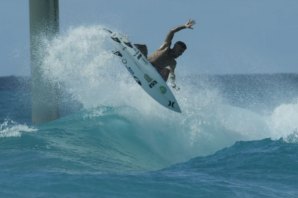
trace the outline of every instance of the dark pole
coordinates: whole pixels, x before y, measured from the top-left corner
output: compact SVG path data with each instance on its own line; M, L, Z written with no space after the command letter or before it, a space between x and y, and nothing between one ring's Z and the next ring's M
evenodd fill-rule
M43 59L45 55L43 49L44 49L41 37L49 39L53 38L59 31L59 0L29 0L30 20L30 40L31 62L31 82L32 102L32 123L38 124L50 121L59 118L58 97L58 91L55 85L46 81L43 77L41 68Z

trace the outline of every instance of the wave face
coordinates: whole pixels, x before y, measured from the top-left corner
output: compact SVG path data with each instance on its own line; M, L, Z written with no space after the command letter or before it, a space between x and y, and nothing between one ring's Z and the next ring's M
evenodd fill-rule
M59 86L61 101L60 110L65 111L64 116L57 120L40 125L32 125L30 121L31 104L30 79L0 78L1 85L0 96L0 195L4 197L68 196L75 197L218 197L297 197L298 159L297 153L298 131L298 74L238 75L188 75L180 76L177 70L177 82L181 89L174 93L182 110L181 114L173 112L159 105L137 85L123 66L111 52L113 48L101 26L75 27L51 41L45 41L46 56L43 61L43 78ZM11 80L22 83L9 84Z

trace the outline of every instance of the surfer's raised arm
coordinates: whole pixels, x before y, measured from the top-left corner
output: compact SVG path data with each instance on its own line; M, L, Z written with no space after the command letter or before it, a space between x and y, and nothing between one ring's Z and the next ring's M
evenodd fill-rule
M177 65L176 59L182 55L187 48L186 44L182 41L176 41L172 48L171 47L172 40L174 36L175 33L183 29L192 29L195 22L194 20L190 20L185 24L177 27L173 29L168 33L164 42L160 48L147 57L149 61L156 69L160 74L165 81L167 81L170 74L171 76L171 80L175 85L175 71L176 63Z
M193 25L195 25L195 21L191 19L186 23L186 24L178 26L178 27L171 29L167 35L163 45L160 47L163 48L169 46L171 43L175 33L183 29L193 29Z

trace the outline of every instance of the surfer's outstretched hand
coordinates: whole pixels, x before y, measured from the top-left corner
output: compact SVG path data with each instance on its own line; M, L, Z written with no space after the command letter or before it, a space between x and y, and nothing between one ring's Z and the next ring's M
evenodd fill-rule
M185 25L186 28L193 29L193 27L191 26L195 25L196 21L195 23L195 20L190 19Z

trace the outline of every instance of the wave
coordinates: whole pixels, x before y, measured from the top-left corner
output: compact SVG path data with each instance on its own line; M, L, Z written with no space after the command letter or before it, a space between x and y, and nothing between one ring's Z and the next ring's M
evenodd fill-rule
M231 174L231 172L227 173L226 170L235 171L241 171L244 175L244 172L251 170L258 171L258 174L266 174L270 172L269 176L274 173L275 170L278 174L280 172L280 168L288 170L290 172L294 169L298 169L292 164L295 164L297 156L297 151L298 144L288 143L282 139L276 140L272 140L267 138L262 140L246 141L239 141L230 147L217 151L216 153L205 157L197 157L190 160L184 163L177 164L163 170L164 171L176 171L178 170L188 172L202 172L207 173L214 172L220 172L220 174ZM287 149L287 153L283 152Z
M50 156L57 158L64 163L66 159L71 166L76 165L75 170L82 171L96 170L102 172L119 172L156 170L200 156L207 156L226 147L228 147L241 140L247 142L251 140L255 140L262 139L271 134L255 133L255 129L262 131L255 126L251 128L248 122L255 123L259 116L251 118L252 112L247 113L247 119L243 121L248 126L232 126L226 119L215 116L208 120L204 117L198 119L197 115L183 119L171 117L153 116L147 115L136 109L128 106L118 107L106 107L102 106L88 110L85 110L43 125L38 128L38 133L33 135L41 141L47 146L41 147ZM295 133L290 133L285 137L291 138L291 142L296 142ZM237 118L237 113L233 115ZM252 130L250 134L248 128Z
M270 113L264 114L231 104L223 98L218 88L201 79L178 78L177 82L180 86L180 91L175 91L175 95L182 109L182 114L173 113L161 106L149 97L134 81L126 70L111 52L112 48L102 26L95 26L85 27L84 26L71 29L48 43L46 50L47 54L43 62L43 74L45 78L52 82L60 85L61 91L68 93L75 100L82 104L84 110L50 123L40 126L38 136L48 142L50 148L58 152L64 153L70 160L78 164L83 161L87 167L98 170L151 170L161 168L199 156L209 155L238 141L260 140L266 138L275 139L293 137L297 128L297 109L297 102L290 104L282 104ZM286 119L289 114L292 118Z
M288 189L296 189L297 177L297 152L298 144L288 143L282 140L262 139L264 140L246 141L242 141L236 142L233 146L220 150L212 155L204 157L196 157L184 163L174 165L163 170L157 171L156 175L165 175L177 180L187 178L187 181L191 181L199 186L204 186L204 189L215 189L210 192L200 192L209 197L211 193L215 197L231 197L230 189L237 189L235 197L242 197L251 196L262 197L266 196L273 197L292 197L298 193L294 190L289 191Z

